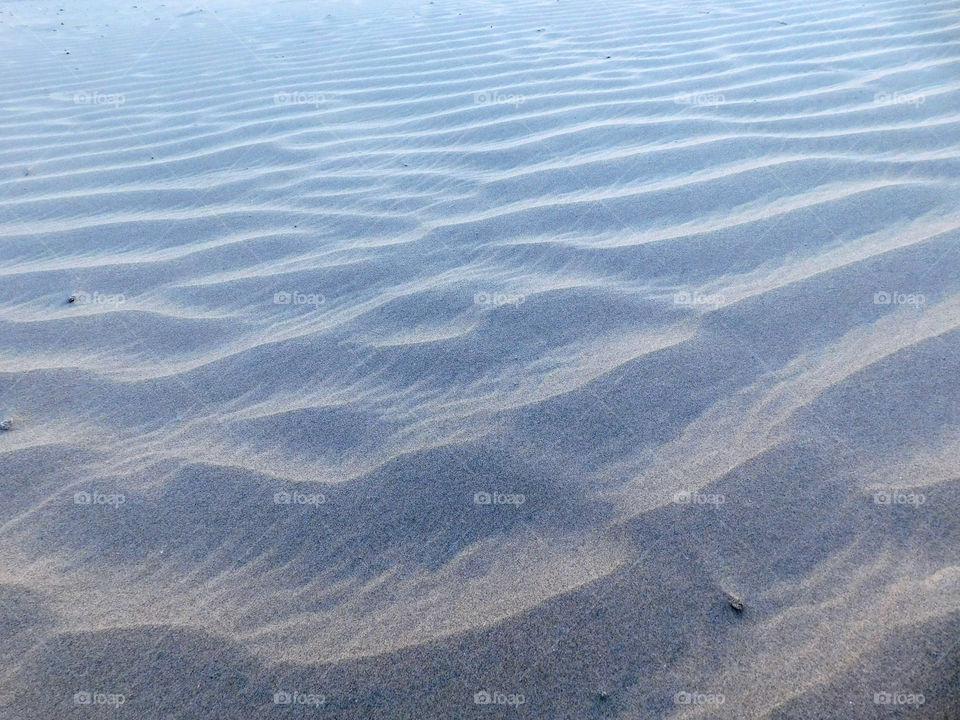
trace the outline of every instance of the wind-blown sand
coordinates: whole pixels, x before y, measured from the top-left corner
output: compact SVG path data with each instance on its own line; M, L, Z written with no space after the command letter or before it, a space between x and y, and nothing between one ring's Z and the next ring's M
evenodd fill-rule
M319 3L167 2L51 4L13 0L0 9L0 421L0 677L0 717L11 720L94 717L239 719L297 716L340 718L960 718L960 9L954 1L736 0Z

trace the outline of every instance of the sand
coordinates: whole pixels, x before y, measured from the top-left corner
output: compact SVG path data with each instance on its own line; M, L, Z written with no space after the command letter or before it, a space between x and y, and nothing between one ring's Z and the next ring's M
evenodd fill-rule
M0 624L0 719L111 717L218 720L300 716L335 718L672 718L788 719L960 718L960 10L954 2L784 0L251 2L11 2L0 5Z

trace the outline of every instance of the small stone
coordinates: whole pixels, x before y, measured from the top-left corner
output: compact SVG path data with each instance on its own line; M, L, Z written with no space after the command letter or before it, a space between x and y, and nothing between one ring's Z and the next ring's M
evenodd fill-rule
M5 419L2 421L0 421L0 431L9 431L13 429L13 421L10 419Z
M728 594L727 599L728 605L737 613L741 613L744 609L745 605L742 599L734 595Z
M76 295L72 295L68 298L67 302L69 303L73 303L75 302L77 298Z

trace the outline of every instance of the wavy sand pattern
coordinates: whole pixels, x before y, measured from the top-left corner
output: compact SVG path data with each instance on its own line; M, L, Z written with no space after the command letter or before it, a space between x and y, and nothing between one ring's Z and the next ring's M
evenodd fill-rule
M0 490L0 718L255 718L296 714L335 718L960 718L960 10L955 2L732 0L328 3L243 1L50 4L13 0L0 7L0 417Z

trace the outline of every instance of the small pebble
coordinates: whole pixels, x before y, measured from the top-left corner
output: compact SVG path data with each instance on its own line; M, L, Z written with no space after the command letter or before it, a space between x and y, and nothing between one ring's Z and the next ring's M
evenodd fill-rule
M13 421L10 419L6 419L0 422L0 431L8 431L12 430L13 426Z

